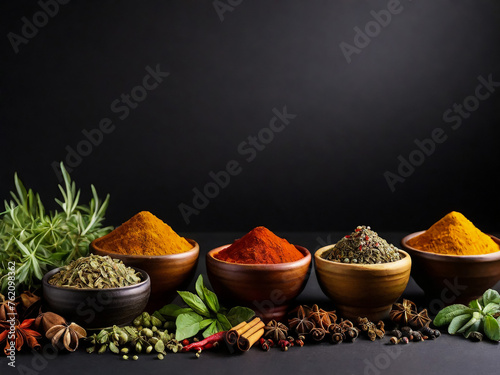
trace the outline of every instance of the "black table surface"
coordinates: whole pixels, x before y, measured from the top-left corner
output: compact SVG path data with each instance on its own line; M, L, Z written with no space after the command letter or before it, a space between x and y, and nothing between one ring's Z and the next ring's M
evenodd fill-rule
M256 347L245 353L239 354L230 354L224 349L212 352L204 352L200 358L196 359L193 353L179 354L168 354L162 362L153 355L142 354L138 361L125 361L118 355L107 353L100 355L86 353L83 348L74 353L46 354L16 353L16 368L10 367L6 358L0 358L0 374L104 374L108 375L117 374L211 373L224 374L263 374L326 373L378 375L385 374L499 374L499 344L486 341L475 343L469 341L460 336L451 336L444 333L439 339L405 345L388 345L388 338L372 342L364 338L357 339L355 343L334 345L328 343L308 344L301 348L295 346L285 353L275 347L267 353ZM198 273L203 273L206 281L205 255L210 249L231 242L243 233L190 233L188 237L195 239L200 245L201 252ZM330 233L277 233L292 242L307 247L311 252L323 245L336 242L345 233L334 232ZM331 301L321 292L313 267L310 277L304 290L298 298L297 303L316 303L320 306L331 307ZM411 278L403 296L414 301L421 307L428 307L422 291ZM383 233L378 233L390 242L397 245L405 234L401 233ZM190 286L190 290L194 290L194 280ZM500 290L500 282L494 288Z

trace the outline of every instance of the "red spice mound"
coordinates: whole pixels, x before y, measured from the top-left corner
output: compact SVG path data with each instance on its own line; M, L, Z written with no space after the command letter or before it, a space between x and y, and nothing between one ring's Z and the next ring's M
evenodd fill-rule
M241 238L233 242L233 244L217 253L214 257L220 260L233 263L254 264L272 264L292 262L303 258L304 256L299 250L285 239L279 237L265 227L261 226L254 229Z

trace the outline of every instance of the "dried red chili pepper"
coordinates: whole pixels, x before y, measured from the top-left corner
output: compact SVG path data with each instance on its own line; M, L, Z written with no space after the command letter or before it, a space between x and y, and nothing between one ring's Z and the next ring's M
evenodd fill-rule
M180 352L198 351L203 350L210 349L218 345L218 343L223 341L225 336L226 331L222 331L222 332L217 333L208 337L203 340L199 341L183 347Z
M34 323L35 319L26 319L21 323L16 319L14 330L15 334L15 350L20 351L25 343L32 349L37 349L41 347L37 339L41 338L43 336L38 332L30 329L31 325ZM11 321L2 321L0 324L0 329L3 329L2 333L0 333L0 344L6 341L6 346L4 352L7 356L14 349L9 345L12 340L8 337L11 330Z

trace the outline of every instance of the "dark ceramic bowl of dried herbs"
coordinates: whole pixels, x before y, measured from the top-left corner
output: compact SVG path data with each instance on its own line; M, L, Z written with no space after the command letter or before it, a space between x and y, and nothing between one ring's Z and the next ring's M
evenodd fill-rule
M124 277L121 273L115 274L107 270L102 270L102 279L90 275L88 271L76 269L71 269L72 275L68 274L68 265L64 267L57 268L45 274L42 280L43 294L43 299L47 309L60 315L69 321L75 322L87 329L99 329L109 327L113 325L127 325L142 312L146 306L149 298L151 285L149 275L143 270L131 267L125 267L133 275ZM83 280L75 282L79 277ZM126 277L131 278L127 282ZM95 254L90 257L97 257Z

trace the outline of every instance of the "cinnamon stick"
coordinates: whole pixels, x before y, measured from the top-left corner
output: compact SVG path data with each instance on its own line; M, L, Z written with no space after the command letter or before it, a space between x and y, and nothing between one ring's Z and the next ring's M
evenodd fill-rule
M249 336L247 337L241 336L238 341L238 348L242 351L247 351L262 337L264 333L264 329L260 328Z
M248 323L244 321L234 327L226 333L226 342L231 345L232 345L236 344L239 337L240 337L240 333L237 331L242 328L248 324Z

